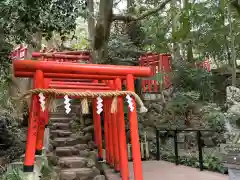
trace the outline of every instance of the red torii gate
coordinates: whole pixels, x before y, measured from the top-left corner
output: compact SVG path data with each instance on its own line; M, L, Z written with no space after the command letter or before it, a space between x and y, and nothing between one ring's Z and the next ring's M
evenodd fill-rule
M96 88L96 90L102 91L99 85L89 86L89 84L85 85L69 84L62 82L63 84L46 82L45 78L65 78L72 79L76 78L91 79L95 79L95 84L99 80L105 80L105 83L109 86L102 86L106 88L118 90L122 90L122 79L126 79L127 91L134 91L134 77L148 77L152 74L151 69L147 67L125 66L104 65L90 64L63 63L55 62L50 62L46 63L41 61L21 60L15 60L13 64L15 76L20 77L33 77L34 81L34 88L49 88L49 86L53 86L57 88L71 89L76 88L75 92L82 88L86 89L90 88L91 91ZM118 97L118 115L112 119L118 119L111 124L110 117L111 115L109 109L109 103L111 103L111 98L107 98L104 102L104 120L109 123L107 128L107 123L104 124L106 142L107 142L106 150L107 156L107 162L115 168L115 170L120 170L121 174L123 180L127 180L129 178L127 158L126 140L123 107L123 101L122 97ZM24 163L24 171L32 172L34 163L35 151L41 151L42 145L40 142L43 137L44 132L42 127L46 125L48 117L47 112L43 112L41 113L37 95L33 95L30 110L29 123L25 158ZM136 180L142 180L142 173L140 149L138 133L138 126L135 100L133 102L135 111L129 111L129 115L130 127L134 169L134 176ZM98 136L95 136L95 140L98 146L99 152L99 156L102 157L101 152L101 140L99 132L99 124L95 123L100 121L100 115L96 114L96 108L93 107L95 127L95 131ZM114 133L118 132L118 136L110 136L111 132ZM120 169L116 162L118 157L120 160ZM41 117L45 117L45 120L41 122ZM37 126L41 124L41 129ZM110 79L110 81L106 81L106 79ZM114 141L110 138L114 137ZM114 146L111 142L115 143ZM91 75L91 77L86 78ZM115 129L116 126L117 132Z

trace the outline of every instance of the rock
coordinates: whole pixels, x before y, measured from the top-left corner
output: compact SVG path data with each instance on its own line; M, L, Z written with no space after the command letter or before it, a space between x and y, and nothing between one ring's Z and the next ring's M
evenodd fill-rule
M186 136L186 140L189 142L191 142L195 143L197 141L196 138L196 133L194 132L190 132L185 135Z
M94 159L89 158L87 161L87 167L90 168L94 167L96 165L96 161L92 160Z
M80 137L78 138L74 137L76 138L70 137L72 138L55 138L53 141L56 147L65 146L73 146L79 144L85 144L87 141Z
M103 175L99 175L95 176L93 180L106 180L105 176Z
M62 117L64 118L60 117L56 117L58 118L50 118L50 120L48 121L55 123L69 123L72 119L73 118Z
M93 138L93 137L92 133L86 133L83 139L87 141L91 141Z
M89 151L87 150L80 150L79 152L79 156L84 157L89 157Z
M161 114L163 109L163 107L161 103L154 103L150 104L150 105L149 109L153 110L159 114Z
M55 129L64 130L68 130L70 126L69 123L53 123L51 129Z
M63 157L59 158L59 160L58 165L63 168L81 168L86 167L87 163L88 163L88 159L76 156L73 156L69 157Z
M47 156L49 164L50 164L54 166L56 166L58 163L58 159L59 159L55 154L51 152L51 154L50 152Z
M93 124L93 119L92 118L89 118L85 119L85 125L88 125L86 126L91 125Z
M90 151L89 154L89 159L90 157L93 161L97 162L98 160L98 155L96 151Z
M77 173L77 177L82 180L91 180L97 175L99 175L94 172L84 172L82 173Z
M92 150L97 148L97 147L93 141L89 141L88 144L88 148Z
M54 166L53 168L56 173L59 174L61 171L61 167L57 166Z
M76 171L78 170L73 169L75 170L70 169L66 169L68 170L61 171L60 176L60 180L75 180L77 177Z
M239 122L240 112L240 89L232 86L228 86L226 89L227 102L226 103L228 108L225 119L225 126L227 130L227 131L226 135L229 136L229 140L233 142L234 136L238 136L240 126L238 122ZM235 143L234 141L233 143Z
M214 136L214 132L209 131L205 132L203 132L205 131L201 132L202 137L213 137Z
M56 137L68 137L73 133L67 130L53 130L50 132L53 138Z
M209 138L202 138L203 140L204 145L208 147L215 147L216 145L211 137L207 137Z
M71 146L69 147L57 147L56 150L56 155L60 157L68 156L79 155L79 151L73 147Z
M226 86L226 90L227 102L229 104L235 104L236 102L240 102L240 89L236 87L232 86L228 86L227 88Z
M100 172L97 170L93 168L78 168L74 169L68 169L62 170L60 176L60 180L75 180L77 179L82 180L92 180L95 176L100 175Z
M88 148L88 145L86 144L78 144L73 147L76 148L78 150L84 150Z
M4 157L0 157L0 165L2 165L6 163L6 159Z
M79 131L75 133L72 133L71 137L83 137L85 133L81 131Z
M88 126L83 129L83 132L87 133L88 132L93 132L94 130L94 126L92 125L90 126Z

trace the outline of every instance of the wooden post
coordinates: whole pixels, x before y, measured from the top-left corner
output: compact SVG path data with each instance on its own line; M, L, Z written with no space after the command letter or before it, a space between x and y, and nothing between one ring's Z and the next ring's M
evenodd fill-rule
M97 101L95 97L92 101L94 120L96 131L95 129L96 136L95 136L97 141L98 153L98 160L101 161L103 160L102 147L102 136L101 123L101 119L100 114L97 114Z
M25 155L23 171L26 172L33 172L34 168L35 155L36 147L36 143L38 131L38 123L40 119L39 118L39 113L40 107L38 95L33 95L30 109L29 121L28 128L27 140L26 147L26 151ZM44 76L43 77L43 72L39 70L37 70L34 77L34 88L42 88L43 83L39 83L39 82L43 82Z
M127 145L126 138L125 125L124 114L123 97L118 97L118 111L117 115L118 137L119 147L120 165L120 171L122 180L128 180L129 178L128 160ZM115 83L117 90L122 90L122 83L120 78L116 78Z
M43 112L40 106L39 108L39 121L38 130L36 146L36 150L35 154L38 155L42 155L42 152L44 144L44 135L46 126L48 123L48 111L46 107L44 111ZM44 88L48 88L49 84L49 79L43 79L43 82L38 82L38 84L42 86Z
M109 118L108 114L110 113L109 110L107 103L107 98L104 98L103 103L103 107L104 111L103 109L104 117L104 131L105 141L104 139L105 145L105 149L106 163L109 164L110 162L110 158L109 153L110 155L109 148L109 130L110 132L108 125Z
M130 132L131 136L132 152L133 162L134 172L134 176L135 180L143 180L142 170L142 166L140 148L139 139L138 128L138 124L136 108L136 104L134 98L132 98L133 105L134 109L132 113L129 108L128 115L130 123ZM128 74L126 78L126 82L127 90L130 91L134 91L134 79L132 74Z
M119 150L118 133L117 119L116 115L118 114L115 113L111 113L112 128L111 131L112 129L113 140L113 144L114 160L114 168L115 172L120 172L120 165ZM114 86L114 81L112 80L109 81L109 86L112 88L116 89L115 84ZM113 98L110 99L113 101Z
M110 161L110 165L113 169L114 165L114 154L113 139L113 134L112 121L111 114L110 112L108 115L109 122L108 120L109 137L109 149ZM111 110L111 99L110 97L107 101L107 105L109 106L107 106L109 110L109 113Z

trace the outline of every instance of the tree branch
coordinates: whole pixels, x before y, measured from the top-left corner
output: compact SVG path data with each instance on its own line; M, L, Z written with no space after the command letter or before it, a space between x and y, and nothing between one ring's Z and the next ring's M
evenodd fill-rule
M113 15L112 20L113 21L122 21L126 22L135 21L141 20L155 13L156 13L161 10L166 6L166 4L170 2L172 0L166 0L157 7L153 9L147 11L138 16L131 16L117 15Z

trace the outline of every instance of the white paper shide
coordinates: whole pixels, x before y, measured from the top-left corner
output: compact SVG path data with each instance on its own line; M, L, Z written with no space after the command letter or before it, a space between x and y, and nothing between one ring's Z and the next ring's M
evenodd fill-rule
M133 102L131 101L133 101L131 97L128 95L126 97L128 105L129 108L132 113L134 110Z
M97 97L97 114L101 114L101 113L103 110L102 106L103 108L103 102L102 104L103 101L101 97Z
M39 95L39 100L42 111L44 112L46 107L45 106L45 95L44 97L43 93L39 93L38 97Z
M69 114L71 110L70 105L71 107L70 100L72 99L69 99L68 95L65 95L64 98L65 100L64 101L65 107L64 105L65 109L65 111L68 115Z

